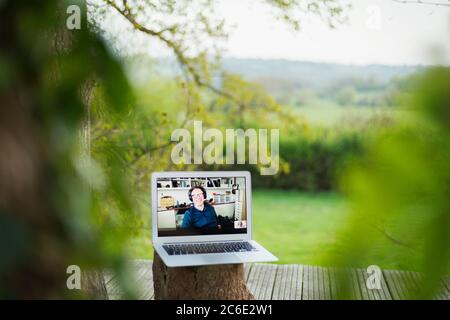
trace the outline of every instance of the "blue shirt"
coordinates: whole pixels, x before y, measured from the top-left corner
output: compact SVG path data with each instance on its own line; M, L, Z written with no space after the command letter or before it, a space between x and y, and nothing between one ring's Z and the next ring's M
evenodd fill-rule
M182 223L181 228L188 228L192 227L199 228L217 228L218 223L217 219L217 215L214 208L209 204L205 202L203 210L198 210L194 205L185 212Z

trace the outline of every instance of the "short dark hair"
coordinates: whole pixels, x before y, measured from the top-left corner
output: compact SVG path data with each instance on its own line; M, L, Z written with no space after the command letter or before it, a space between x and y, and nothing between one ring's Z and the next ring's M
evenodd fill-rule
M192 191L196 189L198 189L202 191L204 198L205 199L207 199L207 194L205 188L201 186L194 186L190 188L188 192L188 196L190 201L193 201L192 195Z

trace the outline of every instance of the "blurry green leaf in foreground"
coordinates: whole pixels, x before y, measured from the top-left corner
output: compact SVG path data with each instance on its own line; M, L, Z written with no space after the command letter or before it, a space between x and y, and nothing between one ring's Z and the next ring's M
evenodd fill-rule
M85 26L80 30L71 31L65 28L67 2L57 1L2 1L0 7L0 140L0 243L0 298L46 298L81 297L79 290L67 290L67 266L77 264L84 271L92 269L99 270L108 267L115 269L127 297L131 297L132 289L126 275L124 245L134 226L140 222L135 216L125 173L117 158L108 155L99 160L89 158L89 150L81 147L80 131L86 126L93 84L101 86L110 111L120 117L124 115L132 101L133 92L119 62L107 49L104 43ZM86 21L85 2L80 1L76 3L83 10L82 20Z
M398 249L385 253L397 259L407 259L416 263L403 266L409 269L421 271L425 273L420 290L410 297L431 298L437 289L439 278L450 271L450 167L450 68L435 68L426 72L417 84L416 94L411 103L415 116L413 121L404 122L380 132L371 143L365 156L354 163L341 175L344 189L352 200L352 215L348 227L344 232L345 254L337 259L340 265L377 264L377 261L367 261L364 256L375 249L384 238L388 237L397 244Z

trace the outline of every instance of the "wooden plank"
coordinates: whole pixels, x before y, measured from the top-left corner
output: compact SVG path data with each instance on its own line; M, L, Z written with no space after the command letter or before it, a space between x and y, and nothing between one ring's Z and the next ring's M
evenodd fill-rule
M289 290L288 288L292 281L292 274L291 269L289 265L281 265L277 267L277 272L275 276L275 283L273 289L272 299L275 300L288 300L289 298L288 294L287 294Z
M366 270L362 269L361 268L362 275L363 273L364 283L370 296L371 293L374 300L391 300L392 298L389 292L389 290L385 279L382 271L381 269L380 276L380 288L375 288L371 289L367 288L367 284L366 283L369 276Z
M264 299L272 299L273 290L275 281L275 276L277 272L278 266L277 264L271 264L269 265L268 266L268 270L267 279L265 283L266 287L266 294Z
M410 271L409 274L415 284L416 287L419 291L422 285L422 278L420 273L418 272Z
M110 269L105 269L103 273L105 284L107 285L115 276L114 272Z
M331 286L328 271L328 269L324 267L322 267L320 268L323 280L324 292L324 299L329 300L331 299Z
M450 300L450 277L448 276L442 278L442 284L444 299L446 300Z
M401 272L400 274L398 270L392 270L392 271L395 276L394 276L397 286L401 292L402 299L407 299L408 295L408 289L402 277Z
M273 264L257 264L252 267L253 271L250 275L248 284L250 292L254 295L255 299L267 299L267 300L272 298L272 293L274 285L277 265Z
M359 288L361 292L363 301L364 300L376 300L373 290L369 290L367 287L366 282L365 271L362 269L353 269L356 278L359 285Z
M108 295L110 300L115 300L123 298L122 297L122 293L119 284L118 278L115 276L111 278L111 280L106 284L107 292L108 290Z
M302 269L303 269L301 265L279 265L277 269L272 299L277 300L297 300L301 299L302 283Z
M403 275L403 272L402 272L398 270L393 270L393 271L395 274L398 282L397 283L401 288L402 293L403 291L403 299L409 299L411 292L410 294L411 288L410 290L410 285L406 280Z
M322 300L323 291L321 281L322 279L319 278L319 268L315 266L313 267L314 273L314 300Z
M262 294L260 299L267 300L268 300L272 299L272 295L275 281L275 277L278 267L278 265L274 264L267 264L265 267L265 275L263 283L261 287L262 291L261 292Z
M311 266L305 265L303 269L303 282L302 299L305 300L313 300L313 278Z
M326 269L328 273L330 281L331 295L331 299L335 299L334 300L338 299L338 290L335 276L334 269L335 268L330 267Z
M249 277L250 271L251 273L251 269L253 265L254 264L249 263L245 264L244 265L244 281L247 282Z
M396 275L394 271L392 270L383 270L383 274L386 280L387 285L391 296L394 300L401 300L405 297L403 297L403 293L400 286L398 284L398 280Z
M435 296L435 299L442 300L449 300L450 296L450 294L447 293L447 289L445 284L443 280L444 279L441 279L439 284L439 288L438 291Z
M258 275L259 273L258 281L255 289L255 293L254 295L255 299L259 300L262 295L262 290L265 279L264 280L265 274L265 265L261 264L258 264L259 271Z
M393 299L389 291L387 283L383 272L381 272L381 286L382 290L379 291L380 296L382 300L391 300Z
M153 275L152 270L152 262L148 262L142 265L139 267L145 271L141 273L139 273L139 276L137 280L140 293L140 299L147 300L153 299L154 297Z
M114 278L110 283L106 285L108 294L110 300L117 300L122 298L122 293L117 278Z
M290 281L289 276L289 271L287 267L287 265L280 265L278 268L275 279L275 283L274 286L272 299L275 300L282 300L286 299L285 296L286 287L289 281Z
M286 282L284 286L283 295L284 299L287 300L291 300L296 299L291 296L296 294L292 292L296 289L295 285L297 281L295 273L295 265L287 265L286 267L287 271L286 278Z
M355 285L359 285L354 280L352 276L351 269L347 268L343 268L330 268L330 274L332 275L332 279L334 284L335 292L333 299L360 299L358 292L355 287Z
M256 264L252 266L251 271L249 274L247 282L247 286L249 290L253 295L255 298L256 294L256 290L258 289L258 284L261 272L261 267L257 264Z
M323 272L323 268L321 267L317 267L318 277L319 283L319 287L320 299L323 300L328 300L329 298L329 291L327 281Z
M420 291L420 282L418 282L411 271L402 271L403 276L408 279L409 287L409 297L414 299L415 298L416 298Z
M244 277L250 290L257 299L295 300L300 299L310 300L337 299L339 295L339 286L337 269L314 266L292 265L257 264L244 264ZM420 289L422 274L416 272L395 270L382 270L381 289L368 289L366 285L367 275L364 269L352 269L346 268L340 270L348 281L351 298L356 299L375 300L402 299L414 297L410 295ZM132 275L137 285L140 299L154 299L152 265L152 260L136 260L131 263ZM119 299L123 298L117 279L111 270L104 270L104 277L110 299ZM442 289L435 298L450 300L450 278L446 277L442 279Z
M315 300L319 300L321 299L320 292L320 288L319 290L320 285L318 275L318 267L314 266L312 266L313 272L313 299Z
M135 270L134 274L135 276L134 281L135 281L134 285L137 291L138 299L143 300L149 300L153 294L153 280L150 284L147 279L151 276L147 273L152 273L152 261L148 260L134 260L133 262ZM153 279L152 274L150 279Z
M394 272L397 276L398 281L399 280L398 284L399 284L403 291L404 300L405 299L413 299L418 292L418 288L409 276L407 272L405 271L398 270L394 270Z
M423 274L418 272L415 272L410 271L406 272L410 277L414 283L416 288L416 293L419 293L422 285L423 278ZM449 300L450 297L447 297L445 284L442 281L440 290L437 292L433 298L435 300Z
M370 300L389 300L391 299L381 270L380 271L380 288L373 288L371 289L367 287L367 281L369 277L369 275L365 269L359 269L364 287L365 290L367 290L369 297Z
M300 265L293 265L293 273L295 281L293 281L293 283L291 287L291 298L295 300L299 300L302 298L303 282L303 278L304 266Z
M353 297L351 298L358 300L363 300L363 297L360 289L359 286L358 280L355 273L353 269L347 268L347 272L352 286L353 292Z
M402 271L396 270L396 272L402 280L403 285L405 292L405 298L408 299L412 299L417 293L418 288L417 287L412 279L409 275L407 271Z
M333 281L335 290L335 294L332 299L347 299L352 297L352 292L353 290L350 283L349 284L347 274L344 268L329 268L330 273L332 281Z
M443 282L449 292L450 290L450 276L447 276L443 278Z
M414 272L410 271L411 272L407 272L410 277L414 283L417 291L415 292L418 294L420 293L422 285L423 278L423 274L422 274L418 272ZM442 296L438 294L432 299L442 300Z
M313 300L315 299L314 290L315 290L314 285L314 270L313 266L308 266L307 281L308 284L307 289L307 300Z
M152 265L152 260L133 260L130 265L131 278L137 290L137 299L151 299L153 296L153 278L151 269ZM108 294L111 300L123 299L123 293L119 285L119 278L110 271L108 271L105 279L107 288Z

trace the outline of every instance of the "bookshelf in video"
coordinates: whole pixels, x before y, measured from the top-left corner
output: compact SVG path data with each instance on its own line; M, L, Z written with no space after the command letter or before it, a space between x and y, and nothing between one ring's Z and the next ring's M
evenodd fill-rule
M247 227L245 184L245 177L200 177L196 178L190 177L181 177L177 178L161 178L157 180L157 190L158 212L157 216L158 236L202 235L215 234L224 234L247 233Z

